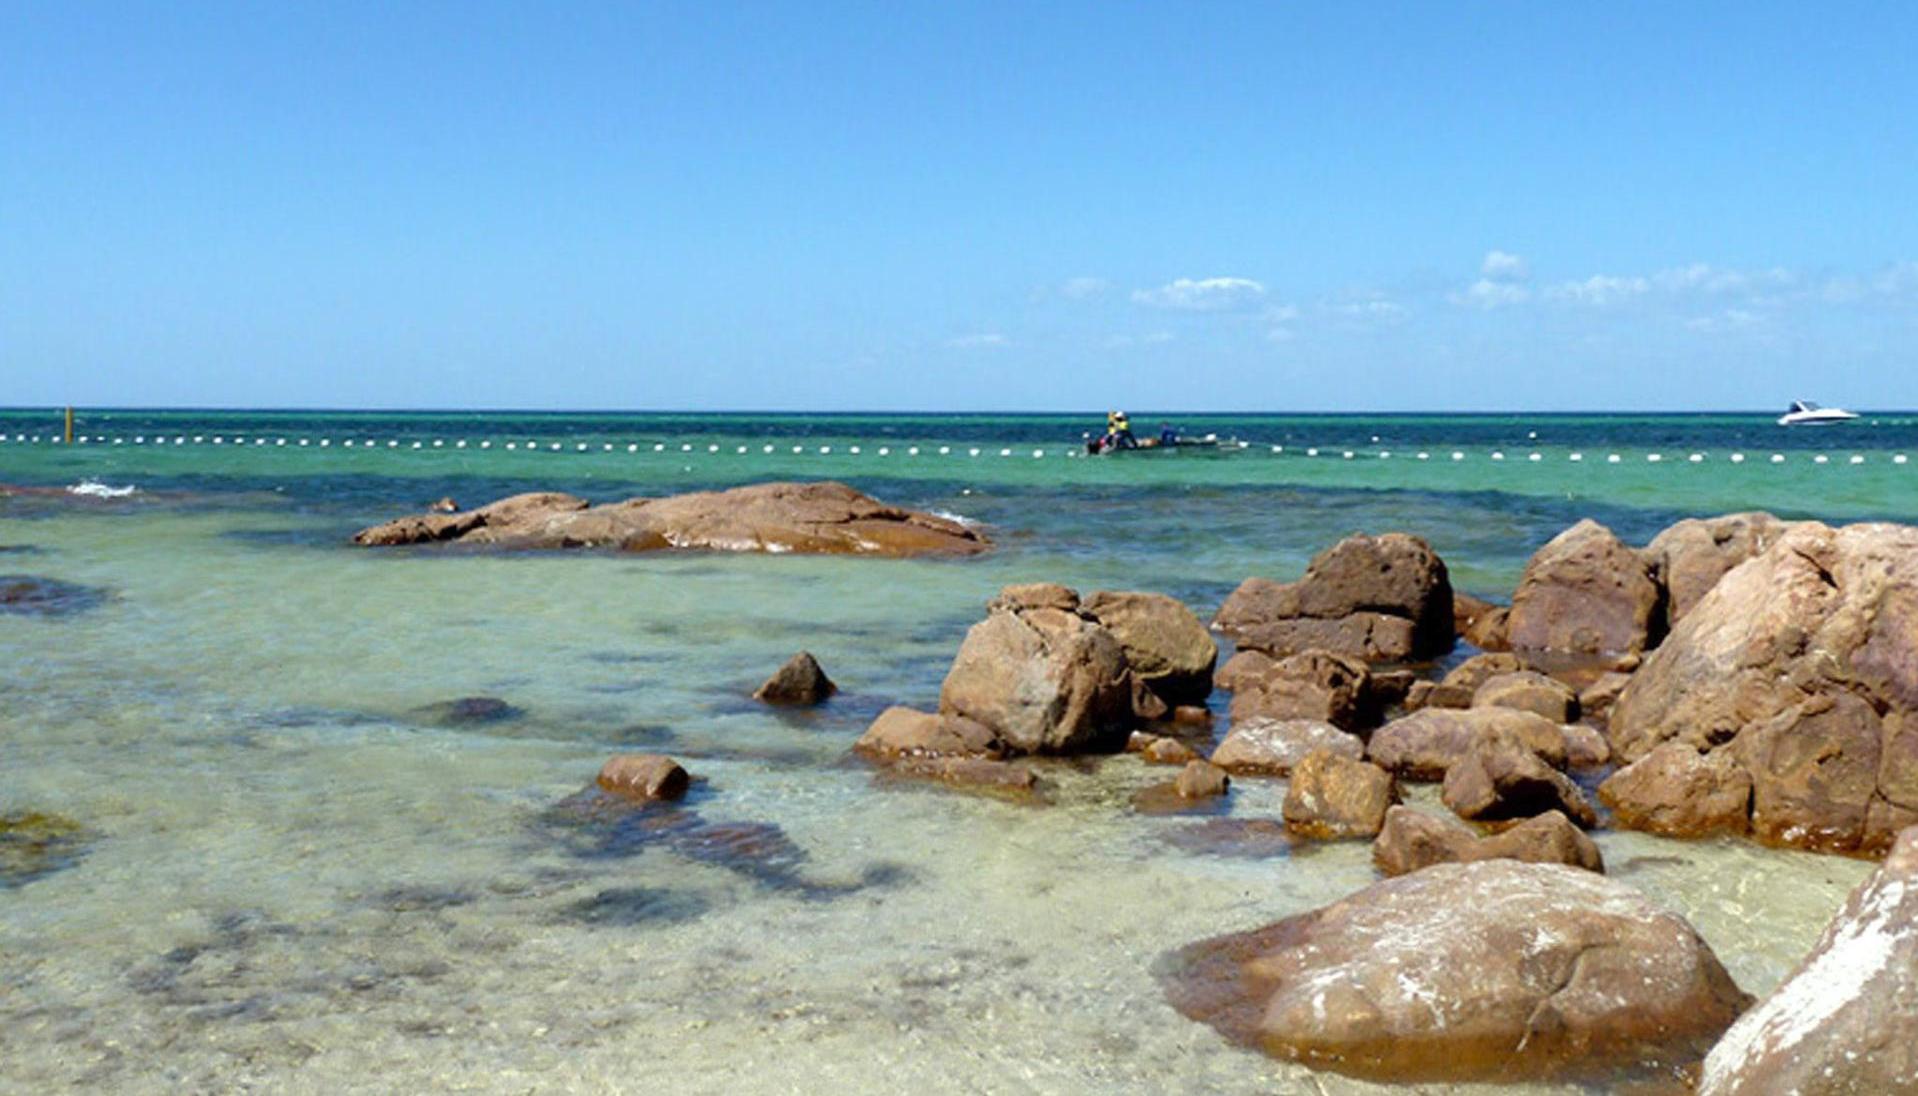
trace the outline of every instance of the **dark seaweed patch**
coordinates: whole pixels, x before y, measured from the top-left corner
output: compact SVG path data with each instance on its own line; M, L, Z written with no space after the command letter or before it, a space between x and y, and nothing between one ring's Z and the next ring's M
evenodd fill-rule
M0 813L0 889L15 888L74 865L82 859L92 844L92 839L84 827L69 819L56 815L39 812Z
M413 709L409 714L415 721L434 726L451 728L460 727L487 726L519 720L525 716L525 711L499 698L484 696L471 696L433 703Z
M592 925L631 927L672 924L694 920L708 911L711 902L696 893L643 887L609 888L563 907L560 912L564 918Z
M42 577L25 575L0 575L0 613L55 618L66 617L94 609L105 603L109 596L104 590Z

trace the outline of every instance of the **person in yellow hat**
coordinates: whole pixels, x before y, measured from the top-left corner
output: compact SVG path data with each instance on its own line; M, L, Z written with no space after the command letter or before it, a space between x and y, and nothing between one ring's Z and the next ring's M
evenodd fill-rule
M1108 448L1120 448L1129 449L1138 447L1138 442L1130 426L1128 417L1124 411L1115 410L1108 413L1107 434Z

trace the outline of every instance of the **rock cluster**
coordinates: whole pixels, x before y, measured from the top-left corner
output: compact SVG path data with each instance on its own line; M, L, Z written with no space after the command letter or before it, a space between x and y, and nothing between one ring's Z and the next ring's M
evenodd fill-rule
M989 550L991 542L975 528L937 515L890 506L837 482L787 483L778 482L653 499L639 498L594 506L575 496L556 492L522 493L469 511L433 511L364 529L352 539L357 545L382 546L451 542L532 549L597 548L636 551L671 549L892 556L973 555Z

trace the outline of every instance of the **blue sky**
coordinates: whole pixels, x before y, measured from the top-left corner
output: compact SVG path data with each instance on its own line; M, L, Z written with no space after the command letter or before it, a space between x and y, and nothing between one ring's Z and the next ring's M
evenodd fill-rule
M0 404L855 409L1769 409L1796 395L1875 408L1918 407L1918 12L1899 4L1050 4L323 5L15 3L0 3Z

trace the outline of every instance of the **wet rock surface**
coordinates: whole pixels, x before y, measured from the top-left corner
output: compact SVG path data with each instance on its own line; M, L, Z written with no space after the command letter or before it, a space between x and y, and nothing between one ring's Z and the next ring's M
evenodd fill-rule
M1295 835L1317 839L1374 836L1380 831L1388 808L1399 801L1395 778L1377 766L1320 749L1308 754L1292 771L1282 810L1287 829Z
M1310 650L1270 662L1257 676L1239 675L1228 713L1235 724L1255 719L1321 721L1352 731L1374 724L1377 716L1369 669L1361 659L1322 650Z
M1880 867L1852 893L1803 962L1776 990L1739 1019L1707 1056L1698 1090L1700 1096L1757 1096L1774 1093L1856 1095L1918 1092L1918 829L1905 829Z
M1285 584L1258 577L1246 580L1221 607L1212 626L1242 647L1281 657L1317 648L1370 661L1396 662L1449 651L1454 639L1453 595L1445 565L1424 540L1404 534L1390 533L1380 536L1351 536L1314 557L1300 581Z
M1442 864L1374 885L1338 903L1254 931L1201 941L1169 956L1158 968L1172 1005L1188 1017L1211 1024L1230 1040L1312 1066L1380 1081L1415 1082L1604 1078L1609 1081L1636 1074L1673 1080L1677 1070L1696 1062L1749 1002L1688 922L1653 905L1636 891L1594 873L1562 866L1490 860L1466 864Z
M1355 760L1364 757L1364 740L1323 721L1252 719L1235 725L1211 755L1211 762L1230 772L1244 775L1287 776L1309 754L1322 749Z
M754 692L753 697L763 703L792 706L813 706L823 703L837 692L837 686L827 676L816 659L810 652L802 651L796 654Z
M473 510L451 513L431 512L364 529L352 539L363 547L455 542L529 549L600 548L633 551L672 549L817 554L853 554L904 557L931 555L973 555L989 550L992 542L972 527L937 515L890 506L837 482L790 483L781 482L652 499L640 498L594 506L575 496L551 492L520 494Z
M1764 553L1791 525L1764 512L1747 512L1680 521L1660 532L1642 552L1654 578L1666 591L1666 623L1673 626L1735 566Z
M596 779L597 785L607 792L637 800L676 800L684 797L690 784L690 775L675 760L660 754L625 754L614 756L604 763Z
M940 712L970 719L993 730L1013 751L1027 753L1064 753L1119 750L1133 722L1134 683L1123 647L1106 629L1076 614L1055 607L996 610L970 629L940 689Z
M1559 725L1530 712L1504 708L1478 708L1470 709L1425 709L1391 722L1372 733L1367 748L1367 758L1402 777L1415 780L1441 780L1481 737L1493 734L1508 734L1555 768L1568 763L1565 736Z
M0 576L0 614L47 618L62 618L76 615L98 608L108 600L109 594L101 589L37 576L13 574Z
M1441 795L1445 805L1463 818L1490 822L1529 818L1550 811L1560 811L1585 827L1596 825L1596 814L1577 785L1538 756L1520 737L1500 729L1478 737L1461 758L1446 771Z
M1135 677L1169 706L1203 703L1210 693L1219 649L1202 621L1186 605L1171 597L1156 593L1096 591L1080 604L1080 612L1110 632L1119 642Z

